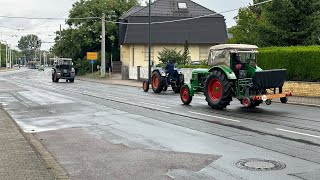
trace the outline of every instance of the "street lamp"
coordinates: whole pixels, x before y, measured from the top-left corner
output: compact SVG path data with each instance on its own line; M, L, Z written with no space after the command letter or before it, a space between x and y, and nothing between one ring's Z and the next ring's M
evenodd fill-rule
M149 0L149 17L148 32L149 30L148 34L149 33L148 44L149 48L148 46L149 51L148 54L148 80L150 84L151 82L150 83L151 79L151 0Z

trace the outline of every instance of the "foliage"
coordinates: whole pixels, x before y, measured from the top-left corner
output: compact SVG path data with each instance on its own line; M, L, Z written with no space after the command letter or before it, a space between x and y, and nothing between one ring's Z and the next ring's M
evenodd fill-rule
M184 60L184 58L182 54L181 55L181 51L177 51L176 49L172 49L164 48L160 53L159 51L159 55L158 58L161 63L166 63L170 60L174 63L183 64Z
M69 19L65 22L69 25L69 28L62 31L62 33L58 32L55 41L56 42L53 48L53 53L58 56L68 57L74 59L77 68L82 68L81 72L91 71L91 66L85 62L81 61L85 59L86 52L99 52L101 49L101 41L100 37L102 24L101 19ZM105 12L107 21L117 21L119 17L133 6L138 5L139 1L137 0L81 0L73 4L69 14L69 18L96 17L102 17ZM106 53L106 58L108 62L110 59L110 54L112 53L115 61L120 59L120 50L118 44L119 41L118 36L118 25L111 23L106 23Z
M18 42L18 47L23 53L26 57L27 59L31 60L34 55L35 50L41 48L41 42L40 38L36 35L32 34L30 34L26 36L22 36Z
M320 73L319 69L320 65L320 46L298 46L294 47L278 47L260 48L258 56L258 66L264 69L287 69L287 80L298 81L320 81Z
M236 17L237 25L229 29L229 31L234 37L227 41L231 43L243 43L256 44L259 46L285 46L308 45L320 44L320 39L319 35L320 31L320 18L319 13L320 3L315 0L273 0L273 1L257 7L248 8L239 10L238 16ZM260 0L255 0L254 4L262 1Z
M188 63L189 63L190 59L189 54L190 54L189 49L189 44L187 40L186 39L184 46L184 48L182 56L183 59L182 64L185 65Z
M199 65L193 65L187 64L189 65L181 65L180 68L194 68L192 69L201 68L210 68L210 66L206 65L201 65L203 64Z
M1 62L1 67L5 67L6 66L5 63L6 62L5 59L5 51L6 47L5 44L1 44L0 42L1 48L1 55L0 53L1 57L1 61L0 64Z

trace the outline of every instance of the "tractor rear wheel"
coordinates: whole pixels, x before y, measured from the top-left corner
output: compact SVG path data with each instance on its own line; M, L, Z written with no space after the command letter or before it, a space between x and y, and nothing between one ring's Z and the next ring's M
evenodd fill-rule
M205 92L206 100L208 103L208 105L215 109L221 110L222 109L226 108L226 106L230 105L230 101L232 101L232 85L231 83L223 72L215 70L207 79L206 81Z
M143 88L144 92L148 92L149 88L149 82L146 80L144 80L143 83Z
M163 90L165 81L165 77L162 77L159 72L155 71L152 75L152 88L155 93L159 93Z
M185 105L189 105L190 104L192 100L192 96L190 94L190 90L188 86L187 85L183 85L180 90L180 96L182 101Z

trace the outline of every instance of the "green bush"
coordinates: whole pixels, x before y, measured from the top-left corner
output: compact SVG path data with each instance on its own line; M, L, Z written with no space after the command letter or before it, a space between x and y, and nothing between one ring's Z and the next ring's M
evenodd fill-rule
M200 68L210 68L210 66L204 65L181 65L178 67L183 68L195 68L193 69Z
M297 46L295 47L275 47L263 48L259 49L258 60L258 66L265 70L270 69L287 69L287 80L294 81L303 81L320 82L320 46Z

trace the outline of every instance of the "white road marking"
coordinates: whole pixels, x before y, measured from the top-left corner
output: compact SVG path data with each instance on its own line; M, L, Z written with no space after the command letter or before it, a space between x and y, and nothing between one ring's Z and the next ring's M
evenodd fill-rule
M205 114L195 112L189 111L189 113L199 115L210 117L211 117L224 120L236 122L240 123L241 121L228 118L227 118L216 116Z
M316 138L320 138L320 136L313 135L299 132L287 130L278 128L276 128L276 130L281 131L292 133L302 135Z
M170 107L163 106L149 103L143 102L138 102L141 104L149 105L163 108L169 109Z

